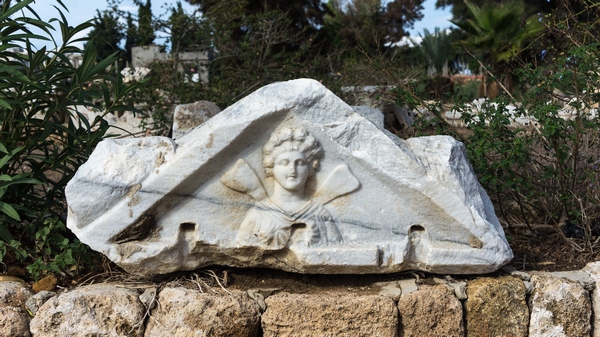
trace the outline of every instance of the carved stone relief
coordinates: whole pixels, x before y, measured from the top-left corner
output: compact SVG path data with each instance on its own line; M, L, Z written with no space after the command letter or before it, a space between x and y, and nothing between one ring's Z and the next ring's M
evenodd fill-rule
M319 168L319 161L325 154L318 141L303 128L286 125L272 135L263 149L263 163L267 177L273 179L273 192L268 196L260 179L244 159L239 159L235 166L221 177L221 182L231 189L250 195L254 198L255 204L246 214L236 237L236 244L240 246L257 246L267 250L279 250L291 245L318 246L343 242L342 236L331 214L323 206L337 197L353 192L361 185L346 165L341 164L335 168L313 196L307 196L305 192L305 184Z
M385 273L413 269L444 273L484 273L498 269L513 257L487 195L478 182L466 158L462 144L449 137L426 137L400 140L364 118L316 81L304 79L273 84L258 90L175 141L160 137L103 141L69 184L66 191L69 208L68 226L81 240L131 272L151 274L193 269L214 264L242 267L269 267L304 273Z

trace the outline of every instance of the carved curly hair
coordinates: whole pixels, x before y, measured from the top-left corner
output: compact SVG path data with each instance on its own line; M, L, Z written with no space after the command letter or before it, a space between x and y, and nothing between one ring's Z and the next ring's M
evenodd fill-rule
M314 137L310 135L306 129L299 127L294 127L288 126L283 128L276 130L272 135L263 148L263 162L266 172L267 177L273 177L273 169L276 157L283 152L294 151L298 151L304 154L311 169L310 174L311 176L319 169L319 160L323 158L324 152L319 143Z

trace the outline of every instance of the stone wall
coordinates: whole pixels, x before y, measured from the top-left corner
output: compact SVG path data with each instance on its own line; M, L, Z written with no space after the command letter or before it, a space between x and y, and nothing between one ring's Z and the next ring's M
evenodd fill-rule
M351 291L330 291L325 289L309 294L290 293L283 290L263 289L233 290L221 287L199 286L193 289L175 284L151 285L96 284L84 286L50 296L43 292L34 295L27 285L15 282L0 282L0 336L204 336L474 336L600 336L599 308L600 298L596 289L600 278L600 262L593 262L580 271L550 273L538 272L526 273L507 269L495 276L474 277L467 280L458 281L449 276L442 278L406 279L372 284L369 288L377 290L371 294L357 294Z
M173 54L162 52L160 50L160 46L154 45L149 45L147 46L137 46L132 48L132 67L146 67L154 61L164 61L173 59ZM207 52L184 52L177 55L176 59L181 63L185 63L190 65L194 65L200 80L203 83L208 83L208 71L206 64L210 61ZM179 71L184 70L181 67Z

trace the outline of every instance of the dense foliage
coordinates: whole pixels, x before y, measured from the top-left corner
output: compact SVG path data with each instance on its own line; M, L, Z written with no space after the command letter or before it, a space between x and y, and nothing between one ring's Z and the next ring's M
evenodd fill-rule
M118 17L116 13L109 11L102 11L97 10L96 15L93 20L93 28L88 35L91 41L93 39L94 48L97 52L97 59L102 60L110 56L115 52L122 53L122 51L119 47L119 44L124 37L122 24L118 21Z
M99 63L93 40L82 50L72 44L77 34L91 26L90 22L74 27L70 27L64 16L57 20L60 31L56 33L50 24L43 22L29 6L34 0L3 1L0 8L0 34L3 43L0 51L0 176L0 259L5 266L16 261L26 264L30 273L35 277L48 270L63 274L81 258L90 259L85 247L66 230L64 223L66 208L64 200L64 188L77 169L86 159L107 130L109 124L101 118L88 121L82 114L83 109L93 109L105 113L129 109L120 103L136 86L127 87L121 83L120 78L108 76L107 69L116 61L118 53L104 56ZM63 42L51 50L34 47L41 40L54 41L55 34L59 34ZM80 65L75 64L76 56L81 56ZM36 28L41 34L31 33Z
M416 128L417 133L436 132L454 135L465 143L469 158L482 183L492 198L505 225L526 224L534 234L534 224L551 224L576 252L595 252L600 246L600 215L598 185L600 174L600 118L598 112L600 97L600 41L594 33L600 22L586 23L579 20L579 13L565 18L564 13L549 13L543 22L545 35L540 37L540 45L547 46L557 34L562 34L563 44L558 48L546 48L533 59L525 54L515 54L511 67L519 82L515 93L501 83L501 75L492 63L480 58L480 64L490 76L489 82L498 84L503 91L494 100L483 101L479 107L462 95L447 95L444 106L442 101L424 102L415 85L405 85L397 90L398 101L414 106L426 106L431 113L429 120L422 119L421 128ZM461 118L461 125L449 123L443 115L448 109Z
M377 80L370 72L354 71L354 68L367 68L363 53L386 55L386 64L392 58L398 64L402 64L402 55L393 45L407 35L407 30L416 21L422 18L423 0L398 0L386 2L367 0L340 1L334 0L327 2L308 0L290 2L282 1L233 0L215 1L208 0L188 1L198 6L196 11L187 14L178 2L163 15L153 16L149 11L149 1L137 1L138 15L118 11L118 0L111 0L112 5L106 10L110 14L98 13L98 17L127 17L127 25L121 25L125 42L127 61L131 62L131 47L148 44L142 37L144 31L159 31L168 36L162 49L169 50L173 56L168 65L154 63L151 67L169 86L167 102L184 102L183 98L194 100L204 99L213 101L222 106L231 104L258 87L272 82L301 77L311 77L319 79L334 89L349 84L376 84ZM207 52L212 60L207 65L210 85L195 85L191 92L189 84L182 82L198 71L198 65L183 64L179 59L180 52ZM148 25L146 19L152 16L152 24Z
M137 36L136 40L137 44L142 46L149 45L153 43L156 37L154 31L152 13L151 6L152 8L151 0L146 0L145 3L140 0L134 0L134 2L138 7L138 19Z

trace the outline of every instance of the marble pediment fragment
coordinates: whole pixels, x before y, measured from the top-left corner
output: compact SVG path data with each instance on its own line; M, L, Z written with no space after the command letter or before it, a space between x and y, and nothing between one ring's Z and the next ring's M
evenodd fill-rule
M496 270L511 260L512 254L488 196L478 182L466 158L464 146L451 137L437 136L402 140L373 124L315 80L302 79L268 85L249 95L175 141L162 137L103 140L67 186L68 217L67 226L84 242L130 272L142 274L160 274L212 265L225 265L237 267L267 267L302 273L388 273L411 269L456 274L486 273Z

